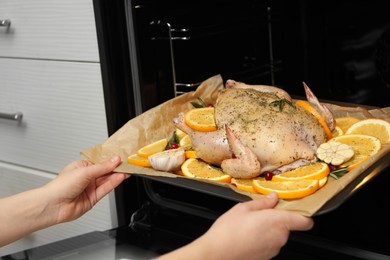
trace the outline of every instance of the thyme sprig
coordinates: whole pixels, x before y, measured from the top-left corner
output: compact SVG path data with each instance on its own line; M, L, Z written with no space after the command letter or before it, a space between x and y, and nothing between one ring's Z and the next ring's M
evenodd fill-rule
M295 109L296 108L294 104L290 101L285 98L281 98L277 96L276 95L277 99L269 104L270 105L274 107L278 107L279 112L283 111L283 109L286 104Z

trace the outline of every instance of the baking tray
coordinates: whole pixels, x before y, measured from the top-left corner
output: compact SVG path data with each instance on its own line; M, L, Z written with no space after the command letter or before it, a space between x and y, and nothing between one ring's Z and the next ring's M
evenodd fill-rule
M190 101L194 101L198 97L202 97L206 103L216 99L219 92L223 87L222 79L217 75L201 83L195 92L191 92L181 95L145 112L129 121L104 142L82 152L82 155L93 162L98 162L109 158L114 154L119 154L122 158L123 163L114 170L134 174L150 179L225 198L236 201L243 201L251 199L261 199L263 195L246 192L236 189L230 185L214 184L210 182L195 180L170 173L157 171L151 168L131 165L126 162L128 156L136 152L139 148L162 138L166 138L172 134L173 128L171 121L181 112L192 108ZM325 186L311 195L297 200L281 200L277 208L296 211L308 216L324 214L335 209L354 194L360 187L367 184L370 179L382 172L389 166L390 160L389 152L390 146L386 145L381 151L338 180L330 178ZM390 121L390 107L382 108L363 107L359 105L334 103L321 100L321 102L329 104L336 117L349 115L361 118L380 118Z
M390 151L389 151L367 168L338 193L324 204L313 216L319 216L330 212L336 209L349 199L364 186L369 184L375 178L377 178L389 168L390 164ZM163 183L203 193L238 202L242 202L251 200L251 198L243 194L238 193L228 187L222 186L187 178L170 178L159 176L144 175L140 174L134 174L146 179Z
M389 168L390 164L390 152L388 152L370 166L359 175L337 194L322 206L313 216L318 216L332 211L336 209L349 199L359 190L365 185L369 185L371 181L375 178L379 178L381 174Z

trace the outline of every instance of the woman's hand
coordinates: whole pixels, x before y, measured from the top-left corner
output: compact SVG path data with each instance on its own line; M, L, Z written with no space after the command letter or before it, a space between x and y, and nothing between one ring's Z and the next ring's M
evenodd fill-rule
M57 216L55 222L60 223L73 220L79 217L89 210L102 198L115 188L125 179L130 175L123 173L113 173L112 171L118 166L121 161L120 156L115 156L109 160L96 164L94 164L86 160L79 160L67 165L59 175L52 181L43 187L52 198L51 202L54 209L53 213Z
M237 204L215 221L209 230L202 236L188 245L161 257L161 259L221 259L225 260L234 259L270 259L277 255L288 239L291 230L308 230L312 228L313 224L313 220L295 212L284 210L274 209L278 201L277 193L272 193L259 200L254 200Z
M17 240L34 231L48 227L52 225L76 219L92 208L99 200L110 192L129 176L128 174L111 172L119 165L121 160L119 156L115 156L111 159L100 163L94 164L86 160L79 160L72 163L65 167L61 173L53 180L42 187L30 190L4 198L0 198L0 247Z

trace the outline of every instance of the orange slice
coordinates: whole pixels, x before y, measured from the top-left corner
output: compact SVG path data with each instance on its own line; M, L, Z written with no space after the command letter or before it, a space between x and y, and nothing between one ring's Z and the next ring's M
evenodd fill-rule
M253 180L257 179L261 180L265 180L265 179L261 177L256 177L258 178L249 179L245 179L233 178L231 179L231 183L236 187L241 190L253 193L257 193L254 188L253 185Z
M164 151L168 141L166 138L164 138L143 147L138 150L137 153L140 157L147 158L151 155L156 153Z
M304 180L288 181L283 181L279 182L275 181L257 180L253 180L253 186L255 190L259 193L264 194L268 194L274 191L277 192L279 198L284 199L297 199L305 197L312 194L319 189L319 180L312 180L302 179Z
M346 162L339 166L340 167L347 167L347 170L350 171L351 171L358 166L368 159L371 156L363 155L354 155L350 160Z
M185 113L184 118L186 124L193 129L199 131L206 132L211 131L215 131L217 128L215 123L214 112L214 107L206 107L204 108L195 108L190 110Z
M345 116L343 117L335 118L336 122L336 126L340 127L343 132L345 133L348 129L349 127L355 123L360 121L362 119L356 118L358 117L349 116Z
M151 165L148 159L143 157L141 157L137 154L133 154L133 155L128 156L127 160L129 164L138 165L138 166L151 167Z
M185 151L185 157L186 159L191 158L199 158L199 157L196 153L196 151L192 150L187 150L189 151Z
M183 146L185 150L185 157L186 159L191 158L199 158L196 153L193 149L192 145L192 141L189 135L185 135L180 141L179 144L182 148Z
M349 127L345 134L361 134L373 136L377 138L381 141L381 144L386 144L390 143L390 123L387 121L381 119L377 119L371 118L372 119L367 119L361 120L355 123Z
M319 180L319 189L323 187L327 182L328 180L328 176L325 177Z
M330 171L328 164L327 164L323 162L314 162L316 163L311 163L283 173L275 175L272 177L272 181L293 181L305 179L315 180L319 180L323 178L328 176Z
M230 175L226 175L221 169L214 167L201 160L195 159L196 158L192 158L188 159L182 164L181 169L183 175L189 177L193 178L197 178L211 180L221 182L229 182L231 181L231 177Z
M184 176L181 170L182 169L175 171L174 173L181 176Z
M369 135L355 134L351 134L347 135L344 135L336 137L335 137L331 140L343 143L348 145L352 147L354 151L354 155L351 159L351 160L355 158L353 157L367 156L371 156L377 153L381 148L381 143L379 139L375 137Z
M318 111L309 104L309 102L302 100L297 100L295 104L301 107L310 113L317 118L318 121L324 129L325 132L327 136L328 140L332 138L332 133L329 128L322 116L320 115Z

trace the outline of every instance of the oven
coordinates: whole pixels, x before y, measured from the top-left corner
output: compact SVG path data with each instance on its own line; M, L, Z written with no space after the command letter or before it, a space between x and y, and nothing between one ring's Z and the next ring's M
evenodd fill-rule
M382 1L320 1L318 5L307 1L220 0L206 1L180 1L130 0L118 5L117 10L125 9L121 18L116 11L115 19L122 19L117 25L105 24L107 36L102 39L114 38L124 46L129 46L107 68L125 70L121 76L127 80L130 100L124 100L123 106L112 114L124 115L128 104L135 104L134 111L130 111L120 123L111 126L113 132L123 125L128 119L177 95L192 90L202 81L213 75L220 74L224 80L231 78L239 81L281 86L292 94L299 96L303 95L302 81L308 83L318 97L327 100L377 106L389 106L388 95L390 91L380 79L376 62L380 39L390 22L384 11L389 4ZM386 170L387 165L369 183L358 189L344 192L345 200L341 206L337 205L327 212L314 217L315 225L312 231L294 233L277 259L328 259L332 257L343 259L390 259L390 239L379 235L388 233L390 227L387 223L386 202L390 197L385 193L389 177ZM174 184L148 178L138 177L122 186L117 200L123 208L123 224L140 233L149 234L151 240L158 229L183 237L173 247L179 246L195 238L206 230L216 218L237 202L231 195L219 196L206 189L190 189L179 183ZM101 4L98 9L105 10L113 6L102 1L95 1ZM124 87L124 82L108 84L109 88ZM128 66L123 66L123 57L129 57ZM135 190L137 190L137 200L133 200Z
M383 80L384 69L377 60L377 53L387 53L385 41L381 40L390 22L390 17L386 14L389 4L385 1L344 1L266 0L200 0L194 1L164 0L94 0L95 15L98 35L109 135L113 134L130 119L149 109L185 92L193 90L204 80L219 73L224 80L231 79L256 84L275 85L283 88L295 96L303 96L302 80L307 82L320 99L382 107L390 105L389 97L390 91ZM221 193L202 187L190 189L179 182L171 182L158 178L132 176L115 191L119 223L119 228L102 232L96 232L38 248L34 259L93 259L101 259L148 259L172 250L190 242L205 232L218 217L243 198L231 194ZM387 207L390 196L386 191L390 182L390 171L388 167L389 156L373 167L370 181L363 186L359 186L361 179L356 180L353 187L343 190L340 203L327 205L328 210L314 217L315 227L306 232L293 232L277 259L390 259L390 217Z

